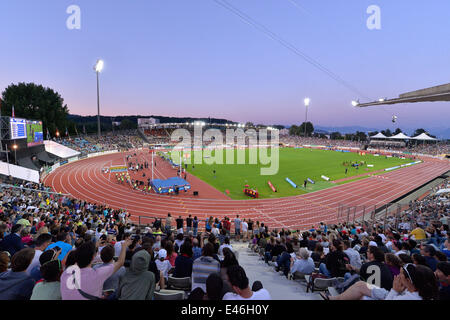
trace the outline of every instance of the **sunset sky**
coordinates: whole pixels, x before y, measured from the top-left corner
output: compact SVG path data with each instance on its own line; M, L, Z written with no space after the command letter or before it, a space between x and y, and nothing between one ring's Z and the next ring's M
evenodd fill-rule
M333 79L212 0L136 0L130 1L94 0L1 0L0 5L0 92L12 83L33 82L53 88L61 94L73 114L96 115L96 80L93 66L99 57L105 60L105 68L101 76L101 114L106 115L154 115L226 118L233 121L290 125L305 121L304 97L312 98L307 119L320 126L357 126L388 128L449 127L450 111L448 103L426 103L356 109L350 105L352 99L368 100ZM226 0L231 4L334 73L371 99L396 97L401 93L449 82L450 32L450 0L423 1L415 0ZM81 8L81 30L70 30L66 27L67 7L74 4ZM381 8L381 30L369 30L366 25L368 6L374 4ZM398 124L392 124L391 119L394 114L398 116Z

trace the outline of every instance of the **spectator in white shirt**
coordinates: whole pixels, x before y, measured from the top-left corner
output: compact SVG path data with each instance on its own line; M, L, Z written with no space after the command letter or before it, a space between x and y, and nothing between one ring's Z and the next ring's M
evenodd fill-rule
M225 248L229 248L232 252L233 250L231 243L230 245L230 241L229 237L225 237L224 242L219 248L218 250L218 254L219 256L223 256L223 249Z
M40 264L39 259L41 255L52 241L52 237L51 235L47 233L42 233L44 234L39 235L35 243L36 247L35 248L35 254L32 261L25 272L30 275L32 270L37 267L40 267Z
M224 295L223 300L271 300L271 296L267 290L262 288L254 292L250 289L249 285L249 281L244 270L241 266L237 265L232 265L227 270L227 274L233 290L235 292L229 292Z
M155 262L158 269L160 273L160 288L163 289L165 288L165 283L167 282L168 278L169 272L172 268L172 265L171 265L169 260L164 260L167 256L167 251L164 249L160 249L158 252L158 258Z

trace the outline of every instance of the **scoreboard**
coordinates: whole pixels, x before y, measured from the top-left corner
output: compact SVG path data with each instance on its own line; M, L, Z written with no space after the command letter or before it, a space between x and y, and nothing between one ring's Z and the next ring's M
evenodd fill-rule
M27 121L24 119L10 118L10 136L11 140L22 139L26 139L27 137L27 133L26 129Z

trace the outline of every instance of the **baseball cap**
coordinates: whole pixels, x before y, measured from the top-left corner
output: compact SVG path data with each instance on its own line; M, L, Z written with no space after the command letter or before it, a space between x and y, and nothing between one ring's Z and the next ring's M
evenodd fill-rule
M167 251L164 249L160 249L158 252L158 256L161 260L162 257L163 259L167 257Z
M377 247L378 246L376 242L372 241L370 241L369 244L369 246L373 246Z

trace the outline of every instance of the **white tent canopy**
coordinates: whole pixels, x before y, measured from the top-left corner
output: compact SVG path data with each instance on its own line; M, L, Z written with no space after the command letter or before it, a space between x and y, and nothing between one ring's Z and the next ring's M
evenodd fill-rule
M429 136L425 133L423 133L419 135L415 137L411 138L412 139L417 140L434 141L438 140Z
M407 136L401 132L401 133L398 134L394 136L388 137L388 139L399 139L403 140L407 139L411 139L411 137Z
M445 188L447 189L440 189L440 190L436 192L436 196L437 195L445 193L450 193L450 188Z
M387 138L385 135L380 132L379 133L373 136L370 136L371 139L374 139L381 138L379 139L383 138L383 139Z

